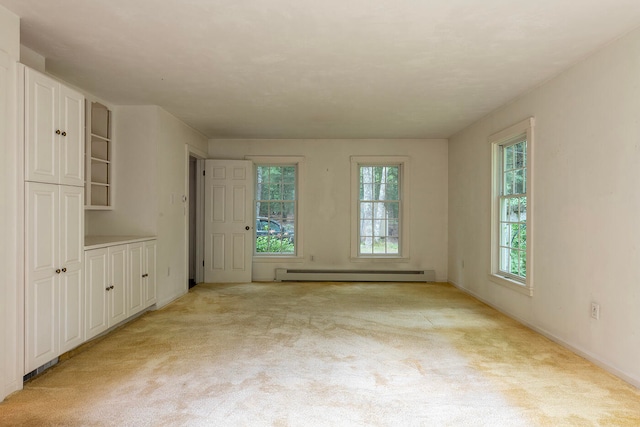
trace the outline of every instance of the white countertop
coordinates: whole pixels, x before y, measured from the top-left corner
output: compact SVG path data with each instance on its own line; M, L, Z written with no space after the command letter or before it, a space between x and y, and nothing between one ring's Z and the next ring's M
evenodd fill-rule
M96 249L115 245L133 243L145 241L152 240L156 239L156 236L130 236L124 235L122 236L85 236L84 242L85 246L85 250Z

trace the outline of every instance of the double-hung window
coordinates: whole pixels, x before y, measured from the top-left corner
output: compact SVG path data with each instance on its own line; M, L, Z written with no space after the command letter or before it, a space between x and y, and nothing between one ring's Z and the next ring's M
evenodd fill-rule
M273 157L262 156L249 158L255 162L255 247L254 256L259 257L290 257L301 256L299 246L301 239L299 223L300 202L300 170L303 159L295 157Z
M405 192L407 159L400 157L352 157L352 179L355 186L353 202L354 208L352 238L352 258L399 258L408 256L408 251L405 215L406 203L403 196Z
M490 137L493 153L493 173L492 252L492 276L494 281L531 295L532 291L531 270L531 157L533 119L529 119Z

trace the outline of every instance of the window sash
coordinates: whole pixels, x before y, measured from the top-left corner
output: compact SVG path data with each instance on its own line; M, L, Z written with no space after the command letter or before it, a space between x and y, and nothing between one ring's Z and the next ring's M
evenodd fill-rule
M497 237L498 263L497 269L499 273L514 280L522 282L526 281L527 257L527 167L527 140L526 135L521 135L500 145L500 167L499 171L500 183L500 194L498 198L498 208L499 208Z
M358 164L358 189L359 195L357 208L357 226L358 256L400 256L402 244L401 238L402 234L401 230L402 206L401 200L402 190L402 164ZM382 168L385 180L375 180L375 168ZM389 182L389 177L393 172L387 171L391 168L395 170L396 182ZM379 198L381 190L386 194L384 199ZM397 196L390 199L385 198L388 194ZM365 174L365 168L372 168L372 170Z
M298 250L295 238L298 227L298 180L299 172L297 164L282 164L260 163L256 165L256 198L255 202L256 226L261 223L267 224L265 229L255 229L255 239L254 256L295 256ZM266 180L260 180L263 175L260 171L266 168ZM272 180L272 173L278 177ZM286 227L292 223L294 227Z

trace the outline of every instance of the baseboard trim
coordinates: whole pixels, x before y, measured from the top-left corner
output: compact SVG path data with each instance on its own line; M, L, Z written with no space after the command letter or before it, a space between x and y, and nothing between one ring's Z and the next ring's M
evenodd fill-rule
M474 292L467 289L457 284L456 282L449 280L449 283L461 291L467 294L498 311L508 317L528 328L534 331L589 361L613 375L635 387L640 389L640 379L626 373L604 361L594 354L573 345L563 339L544 329L536 326L519 317L512 314L503 308L495 304L488 301Z

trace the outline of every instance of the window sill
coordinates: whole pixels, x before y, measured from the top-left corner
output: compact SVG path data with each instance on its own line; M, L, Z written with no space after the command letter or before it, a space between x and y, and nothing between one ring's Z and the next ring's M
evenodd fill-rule
M527 286L527 285L517 281L509 279L505 277L494 274L489 274L489 278L492 282L510 289L522 294L529 296L533 296L533 288Z
M368 263L372 262L391 263L408 263L410 260L410 258L400 257L378 256L362 256L358 257L350 257L350 261L358 263L362 262L366 262Z
M257 256L253 255L253 263L294 263L304 262L305 258L302 256Z

